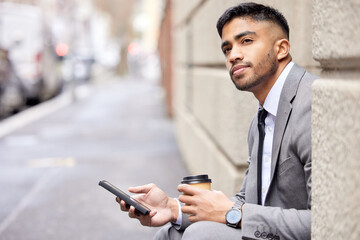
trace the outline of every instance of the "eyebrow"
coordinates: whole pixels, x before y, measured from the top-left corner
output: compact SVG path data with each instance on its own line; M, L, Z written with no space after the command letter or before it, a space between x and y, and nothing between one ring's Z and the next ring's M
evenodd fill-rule
M233 38L236 40L237 40L243 37L243 36L250 35L256 35L256 33L252 31L246 31L242 32L238 34ZM221 44L221 49L225 46L231 43L228 41L226 41Z

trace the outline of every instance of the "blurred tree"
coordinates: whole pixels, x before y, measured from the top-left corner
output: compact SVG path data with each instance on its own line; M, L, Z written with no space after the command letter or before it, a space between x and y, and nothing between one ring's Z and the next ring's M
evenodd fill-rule
M121 58L120 62L118 66L118 73L122 75L128 73L127 64L127 48L134 35L132 27L133 9L137 2L137 0L130 0L132 1L124 0L94 0L95 6L102 10L108 13L111 17L112 26L111 27L113 36L120 39L121 43L120 54Z

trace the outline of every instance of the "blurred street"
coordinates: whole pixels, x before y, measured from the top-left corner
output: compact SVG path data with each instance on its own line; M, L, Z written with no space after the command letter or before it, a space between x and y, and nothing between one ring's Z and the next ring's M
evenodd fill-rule
M176 188L183 176L187 174L179 153L175 140L173 122L166 116L163 90L157 83L127 77L122 79L111 76L110 79L97 81L86 90L84 94L73 103L67 103L68 99L62 95L52 100L20 113L22 117L14 116L0 123L0 189L0 239L6 240L75 239L97 240L102 239L151 239L158 229L144 227L119 210L119 206L115 201L115 196L98 186L99 180L107 180L126 191L128 187L154 182L170 196L178 196ZM28 124L20 122L32 119ZM18 123L10 125L13 119Z

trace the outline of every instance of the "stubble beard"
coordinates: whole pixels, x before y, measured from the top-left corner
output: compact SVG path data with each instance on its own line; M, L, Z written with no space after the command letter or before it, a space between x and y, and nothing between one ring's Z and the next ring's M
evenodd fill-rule
M277 59L276 58L274 53L272 49L271 49L259 64L253 68L254 74L247 79L245 80L243 84L241 84L241 79L244 76L240 76L236 77L230 74L232 80L238 90L245 91L251 91L252 89L268 79L275 74L278 67ZM245 63L250 67L254 65L250 62ZM267 69L265 71L265 73L263 69Z

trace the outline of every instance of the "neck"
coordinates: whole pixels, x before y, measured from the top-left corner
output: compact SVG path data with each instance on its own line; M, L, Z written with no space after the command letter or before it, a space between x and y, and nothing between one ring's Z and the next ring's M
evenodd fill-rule
M264 84L260 86L259 86L257 90L253 91L254 96L256 97L259 102L261 106L263 106L266 98L271 89L283 71L287 65L291 60L291 58L289 58L283 61L280 61L277 69L275 73L276 74L271 75L267 81L264 81Z

